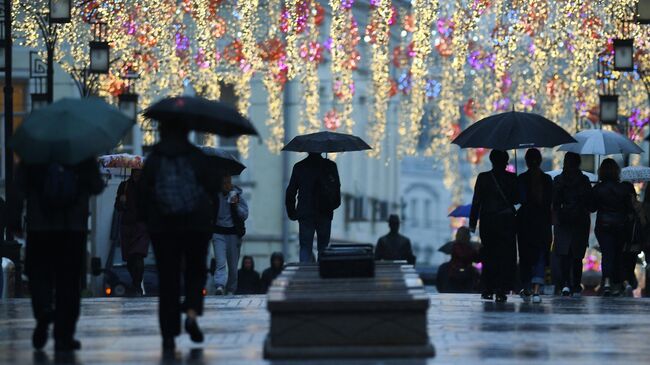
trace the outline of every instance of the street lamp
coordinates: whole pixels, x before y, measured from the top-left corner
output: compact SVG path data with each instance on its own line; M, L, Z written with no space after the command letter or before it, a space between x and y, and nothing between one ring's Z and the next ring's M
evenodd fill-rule
M90 63L89 72L96 74L108 74L110 63L110 48L109 43L105 40L106 28L106 23L94 23L93 26L94 39L90 43Z
M613 39L614 51L614 71L621 71L628 72L634 70L634 64L633 60L634 50L633 39Z
M123 112L127 117L133 120L137 120L138 108L138 94L132 93L124 93L119 95L118 100L118 104L119 110Z
M636 13L637 17L636 19L638 23L643 24L650 24L650 0L639 0L637 4L637 11Z
M618 95L599 95L600 103L600 112L599 114L601 123L610 125L617 124L618 120Z
M65 24L71 22L71 0L50 0L49 5L49 20L50 24Z

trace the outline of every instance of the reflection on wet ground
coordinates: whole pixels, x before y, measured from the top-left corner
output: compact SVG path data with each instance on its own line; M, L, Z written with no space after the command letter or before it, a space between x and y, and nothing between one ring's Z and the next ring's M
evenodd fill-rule
M19 299L0 302L0 364L50 364L61 363L84 364L261 364L284 365L348 364L375 365L474 364L478 363L499 364L635 364L650 363L647 346L650 335L650 300L627 298L545 298L541 305L526 304L514 296L505 305L482 301L475 295L432 294L429 316L429 332L438 355L428 360L398 359L279 361L268 362L262 359L262 345L268 329L268 317L264 296L207 298L205 316L200 320L207 340L201 347L191 343L186 335L179 338L177 355L168 360L161 356L155 299L84 299L77 337L83 342L83 349L75 357L59 358L54 356L52 342L40 353L31 350L31 334L34 323L28 299Z

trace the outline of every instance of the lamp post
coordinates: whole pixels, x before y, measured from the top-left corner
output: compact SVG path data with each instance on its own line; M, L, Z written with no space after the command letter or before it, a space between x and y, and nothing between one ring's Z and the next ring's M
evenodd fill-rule
M650 0L639 0L637 4L636 13L636 21L640 24L650 24Z
M600 53L597 69L597 83L600 87L599 104L599 118L602 125L616 125L618 122L618 96L616 93L616 78L612 73L608 66L608 61L607 57L604 53Z
M613 39L614 51L614 70L618 71L629 72L634 70L634 64L633 60L634 50L634 39Z
M43 60L38 56L38 52L34 51L30 51L29 56L29 74L32 93L30 94L31 98L31 110L33 111L44 107L48 105L48 95L46 92L47 66Z
M9 139L13 134L13 91L12 68L12 49L13 45L12 38L12 28L11 24L12 18L11 12L12 8L11 0L3 0L2 8L0 8L1 15L0 20L0 45L2 48L2 57L0 57L1 69L4 73L5 80L4 81L4 138L5 182L5 196L8 201L10 198L9 193L13 180L14 159L13 152L10 148L8 143ZM11 232L7 232L6 240L10 242L13 238Z
M107 23L96 22L98 23L93 23L92 28L94 36L89 45L90 51L90 61L89 72L96 74L107 74L109 71L110 61L110 48L109 44L106 40Z
M125 75L120 76L124 83L123 92L118 97L118 108L129 118L137 122L138 108L138 102L139 96L136 91L136 81L139 77L136 73L129 69L127 69ZM133 153L137 154L141 154L142 144L139 124L136 123L127 137L125 137L126 143L130 145Z

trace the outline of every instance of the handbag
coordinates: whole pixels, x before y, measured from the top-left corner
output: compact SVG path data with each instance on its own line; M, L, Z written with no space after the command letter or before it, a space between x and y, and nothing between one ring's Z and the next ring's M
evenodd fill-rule
M504 210L498 212L497 215L509 214L516 215L516 210L515 208L510 202L502 190L493 172L491 172L490 175L491 176L500 195L508 207L509 208L503 209Z

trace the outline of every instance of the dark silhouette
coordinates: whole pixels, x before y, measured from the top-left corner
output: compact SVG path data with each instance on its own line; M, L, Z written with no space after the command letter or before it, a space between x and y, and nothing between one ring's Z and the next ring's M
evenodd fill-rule
M627 185L620 182L620 168L614 160L608 158L603 161L598 171L599 183L593 187L594 207L597 213L595 232L602 254L603 296L620 295L620 286L622 282L620 272L620 266L622 250L626 237L626 227L630 212L633 210L630 197L633 193Z
M582 173L579 168L581 161L580 155L568 151L564 156L563 170L561 174L555 177L553 184L554 245L554 253L560 262L560 285L563 295L567 296L572 294L576 296L580 295L582 291L582 272L583 268L582 261L585 255L589 239L591 219L589 210L593 200L591 185L587 176Z
M541 303L540 288L544 283L546 263L552 239L551 214L552 190L552 178L541 170L542 156L538 149L530 149L526 152L525 159L528 170L517 177L521 206L517 213L517 231L519 258L519 273L523 288L520 294L526 301L532 294L534 303Z
M242 295L253 294L258 294L260 291L260 275L255 269L255 264L254 260L252 256L243 256L241 267L238 271L238 282L236 294Z
M392 214L389 218L388 223L390 231L389 233L383 236L378 240L375 251L375 260L386 260L390 261L395 260L404 260L411 264L415 264L416 258L413 253L410 240L399 233L400 223L399 216Z
M54 322L55 350L60 353L80 349L80 342L74 339L75 330L80 311L80 301L81 283L85 260L89 211L89 198L102 192L104 185L97 164L92 158L76 165L70 166L55 164L32 165L22 164L17 169L14 193L10 195L14 200L9 201L11 212L9 225L12 231L21 236L23 202L26 202L26 272L28 277L34 316L37 322L32 338L34 348L42 349L47 341L49 324Z
M639 200L633 185L629 182L622 182L630 192L630 202L632 209L627 220L626 235L627 235L622 249L620 266L621 278L626 296L633 296L633 292L638 286L638 281L636 277L635 270L639 254L643 251L645 236L644 228L647 224L647 220L646 213L642 204Z
M142 206L137 210L144 215L152 242L157 264L159 279L159 316L163 342L163 350L167 353L173 352L175 348L174 338L180 334L181 326L181 311L186 312L185 328L194 342L203 342L203 336L197 324L197 317L201 315L203 310L203 297L202 293L206 279L206 259L208 245L215 217L216 205L211 197L218 195L221 188L221 179L208 157L188 141L188 130L180 123L160 123L160 142L154 146L144 166L141 188L138 201ZM180 304L181 289L180 280L183 273L185 302Z
M239 260L242 242L242 238L245 234L245 221L248 217L248 206L246 201L242 195L242 189L232 184L232 177L228 175L223 178L222 193L218 195L219 206L214 229L214 233L212 241L217 266L214 278L216 295L231 294L237 292L238 282L237 265Z
M290 220L299 220L300 262L314 262L313 247L314 234L317 234L317 250L320 254L329 244L333 212L340 204L340 182L336 164L332 161L323 157L318 153L309 153L308 157L294 165L289 184L286 190L286 209ZM296 195L298 195L298 200L296 208Z
M483 265L481 281L483 286L482 290L484 299L492 299L492 295L496 293L496 301L501 302L507 301L507 293L511 290L516 270L516 221L514 204L518 204L517 183L515 174L506 171L509 156L505 151L493 150L490 154L490 160L493 167L491 171L480 173L476 181L470 216L470 228L473 232L480 221L480 235L483 247L481 252Z
M141 216L138 212L137 195L139 190L138 186L141 182L142 170L133 170L129 179L120 183L116 196L115 209L120 213L120 243L123 260L127 262L127 268L132 279L132 286L136 295L143 295L142 284L144 273L144 259L148 254L150 238L147 232L145 222L140 220Z
M469 228L465 227L461 227L457 230L455 239L453 242L450 261L441 265L438 271L436 278L437 288L439 292L446 293L469 293L474 292L478 281L478 273L472 264L479 261L478 249L474 246L470 240L471 236Z
M261 279L261 293L267 293L274 279L275 279L281 274L284 269L284 255L279 252L275 252L271 255L270 262L270 267L263 271Z

